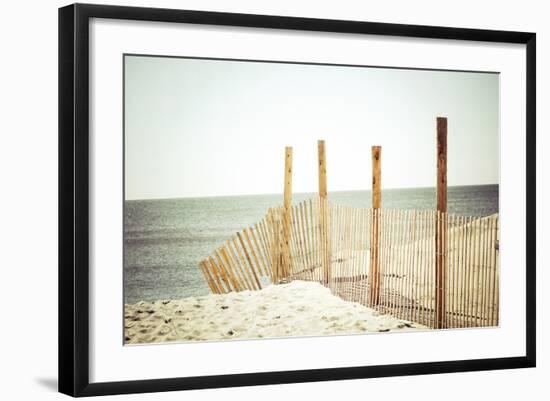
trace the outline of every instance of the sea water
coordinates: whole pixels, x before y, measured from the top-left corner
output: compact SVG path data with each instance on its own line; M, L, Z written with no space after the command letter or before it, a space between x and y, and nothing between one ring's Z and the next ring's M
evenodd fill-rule
M124 303L134 303L141 300L178 299L193 296L207 295L210 291L198 266L198 262L208 256L227 239L237 232L260 221L269 207L280 206L282 202L282 194L149 200L125 200L124 212ZM486 216L499 212L499 192L498 185L448 187L448 213L468 216ZM434 210L436 201L435 188L386 189L382 193L382 206L386 209L401 209ZM329 200L342 205L367 208L371 206L371 191L329 192ZM299 202L316 194L293 194L293 202Z

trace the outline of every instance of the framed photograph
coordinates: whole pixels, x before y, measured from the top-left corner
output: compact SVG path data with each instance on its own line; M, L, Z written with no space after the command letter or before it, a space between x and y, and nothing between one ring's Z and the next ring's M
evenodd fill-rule
M535 33L196 11L75 4L59 9L59 391L74 396L83 396L533 367L535 363Z

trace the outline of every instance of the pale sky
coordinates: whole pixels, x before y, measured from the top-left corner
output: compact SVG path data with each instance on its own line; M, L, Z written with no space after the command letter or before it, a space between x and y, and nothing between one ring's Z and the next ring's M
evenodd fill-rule
M328 191L371 189L371 145L382 145L382 188L435 186L436 176L436 116L448 117L448 182L449 186L462 185L494 184L499 182L499 76L493 73L452 72L231 61L125 56L125 199L194 197L272 193L283 193L284 146L293 146L293 192L315 192L317 188L317 139L325 139L326 146Z

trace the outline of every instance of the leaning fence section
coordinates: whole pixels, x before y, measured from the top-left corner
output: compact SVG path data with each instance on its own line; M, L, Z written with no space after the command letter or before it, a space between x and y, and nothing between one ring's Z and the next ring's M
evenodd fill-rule
M428 326L446 328L496 326L499 318L498 215L483 218L458 216L432 211L356 208L335 204L321 197L303 201L289 208L271 208L260 222L234 235L199 264L212 293L261 289L268 282L276 284L299 280L319 282L329 288L332 293L348 301L357 302L388 314ZM442 258L444 267L442 279L436 280L436 260ZM436 232L443 233L436 240ZM443 297L436 297L439 290Z

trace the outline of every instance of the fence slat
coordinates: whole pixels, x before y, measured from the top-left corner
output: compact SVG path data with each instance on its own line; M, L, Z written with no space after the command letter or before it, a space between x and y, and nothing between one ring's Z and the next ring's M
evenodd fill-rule
M226 292L237 291L237 288L232 287L232 282L229 277L229 274L225 265L221 258L220 253L219 255L219 250L214 251L214 257L216 261L216 263L220 271L221 275L223 281L226 286Z
M220 248L222 258L223 258L227 265L228 270L233 278L234 283L237 291L250 290L254 289L253 288L252 284L248 279L246 274L241 267L241 263L234 253L234 250L232 249L230 240L229 239L221 249Z
M257 224L245 230L245 234L248 231L247 237L253 241L254 247L250 246L253 250L255 248L254 256L257 260L258 265L262 276L269 276L268 270L264 256L263 252L263 248L260 244L260 242L257 237L256 232L258 232Z
M237 233L237 236L241 246L243 253L244 251L245 258L248 263L251 272L254 279L255 284L257 285L257 289L261 289L262 288L256 270L256 268L252 261L250 254L245 245L245 243L243 239L243 235L241 233ZM237 244L235 244L236 249L237 248Z

